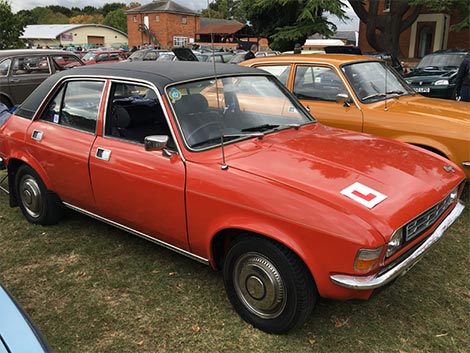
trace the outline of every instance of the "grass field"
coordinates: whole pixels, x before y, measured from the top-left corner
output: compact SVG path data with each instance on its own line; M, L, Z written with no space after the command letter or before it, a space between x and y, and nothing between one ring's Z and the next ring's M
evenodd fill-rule
M265 334L242 321L232 308L225 295L221 274L191 260L87 217L71 212L67 213L59 225L49 227L35 226L26 222L18 208L9 208L7 195L0 192L0 280L24 307L46 337L55 352L73 353L180 352L273 352L351 352L439 353L470 352L470 278L470 212L468 208L439 244L405 276L369 301L360 303L320 301L306 324L288 335L278 336ZM470 204L469 186L463 198Z

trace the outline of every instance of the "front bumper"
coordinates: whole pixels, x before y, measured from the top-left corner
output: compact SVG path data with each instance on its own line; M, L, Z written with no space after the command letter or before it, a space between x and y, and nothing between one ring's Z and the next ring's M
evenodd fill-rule
M450 227L463 211L465 207L464 203L460 199L452 211L442 222L430 236L408 257L394 267L385 272L368 276L357 276L338 274L329 276L332 282L343 287L359 290L368 290L378 288L384 286L398 277L404 274L419 261L430 248L442 238L446 230Z

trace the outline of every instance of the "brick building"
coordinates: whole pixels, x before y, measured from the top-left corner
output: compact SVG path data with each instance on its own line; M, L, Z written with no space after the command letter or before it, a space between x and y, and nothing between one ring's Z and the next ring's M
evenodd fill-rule
M177 46L184 46L195 41L195 36L199 29L200 23L199 19L200 15L193 11L170 0L155 1L127 11L128 39L129 46L138 46L147 43L165 48Z
M469 28L458 31L450 31L450 26L459 21L458 10L456 10L451 13L441 13L431 12L424 9L419 15L415 22L401 34L399 40L401 53L406 57L412 59L417 59L435 51L443 49L466 49L470 50L470 32ZM376 51L368 43L366 37L366 24L361 21L359 28L359 46L363 52ZM379 13L390 11L391 0L377 0L379 3Z

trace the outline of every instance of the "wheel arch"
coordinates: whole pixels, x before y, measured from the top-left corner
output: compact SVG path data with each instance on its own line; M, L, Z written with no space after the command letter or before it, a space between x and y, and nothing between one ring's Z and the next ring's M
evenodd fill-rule
M8 95L3 92L0 92L0 102L4 104L8 107L8 109L12 108L14 105L12 99Z

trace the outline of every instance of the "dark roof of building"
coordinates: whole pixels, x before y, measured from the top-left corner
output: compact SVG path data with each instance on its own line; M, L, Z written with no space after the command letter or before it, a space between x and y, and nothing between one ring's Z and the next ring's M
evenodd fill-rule
M160 1L153 1L147 4L126 11L126 14L141 13L158 13L162 12L171 13L184 14L196 16L200 16L198 13L188 8L183 6L176 3L171 0L162 0Z
M213 19L201 17L200 22L200 30L195 34L232 34L237 32L246 26L245 25L235 20L217 19Z

